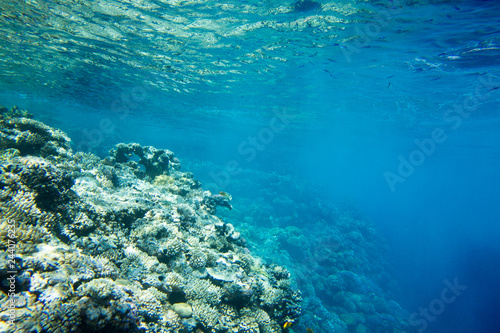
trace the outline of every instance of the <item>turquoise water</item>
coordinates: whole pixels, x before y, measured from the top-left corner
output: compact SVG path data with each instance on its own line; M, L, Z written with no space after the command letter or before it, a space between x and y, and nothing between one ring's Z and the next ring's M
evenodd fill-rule
M38 1L1 1L0 30L0 104L28 109L37 118L70 134L75 148L104 156L117 142L136 142L174 151L185 169L193 172L207 190L230 192L240 216L225 215L246 231L258 255L288 261L298 275L314 270L321 277L321 268L310 266L297 248L290 248L265 234L256 235L255 226L284 228L296 225L310 239L322 234L310 224L328 225L330 218L318 215L319 206L342 203L373 224L386 241L388 250L384 258L392 268L392 274L399 287L385 290L412 315L415 328L428 332L499 332L497 316L500 249L497 240L499 235L500 117L500 5L494 1L318 1L322 7L274 1ZM305 290L312 308L322 308L315 321L323 321L334 311L316 283L316 293ZM439 303L443 290L456 281L467 289L457 290L453 301ZM314 324L310 316L304 319L304 326ZM419 312L430 307L431 314Z

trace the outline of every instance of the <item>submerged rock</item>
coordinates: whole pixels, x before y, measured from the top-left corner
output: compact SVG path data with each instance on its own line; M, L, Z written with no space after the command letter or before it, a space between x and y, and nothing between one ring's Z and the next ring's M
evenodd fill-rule
M187 303L174 303L172 307L173 311L178 314L181 318L189 318L192 316L193 310L192 312L192 307Z
M203 190L190 173L180 172L180 164L172 152L136 144L120 144L110 151L110 157L102 160L91 154L71 152L69 139L64 133L32 119L0 116L0 227L0 270L8 271L7 263L12 259L16 268L16 317L10 320L7 306L12 298L3 287L0 293L0 332L94 332L106 330L118 332L281 332L284 322L296 322L301 312L299 292L291 288L290 275L282 268L265 266L249 254L237 231L214 215L215 206L231 208L228 195L213 196ZM15 259L7 256L7 239L12 236L5 231L13 223L16 229L15 240L18 245Z

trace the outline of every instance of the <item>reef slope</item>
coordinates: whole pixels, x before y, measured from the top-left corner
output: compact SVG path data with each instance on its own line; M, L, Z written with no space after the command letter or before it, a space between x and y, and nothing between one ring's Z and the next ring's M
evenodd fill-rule
M88 153L73 153L68 135L35 120L21 110L0 108L0 278L2 282L0 296L0 332L282 332L283 324L295 322L300 314L300 293L293 289L289 271L277 265L266 265L247 251L244 241L234 227L215 216L217 206L231 209L230 198L226 193L214 194L204 190L191 173L180 171L180 163L171 151L131 144L118 144L104 160ZM12 274L16 277L13 283L5 283ZM9 240L17 245L8 249ZM15 289L15 296L8 296L11 289ZM13 224L16 233L9 233Z

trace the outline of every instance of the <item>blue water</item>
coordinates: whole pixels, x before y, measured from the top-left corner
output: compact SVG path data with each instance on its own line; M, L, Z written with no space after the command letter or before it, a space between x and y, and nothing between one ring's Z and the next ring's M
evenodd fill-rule
M47 0L16 5L11 1L1 1L0 42L0 104L28 109L40 120L68 132L76 148L103 156L117 142L137 142L175 151L185 170L192 171L208 190L231 192L235 209L243 213L252 211L252 218L233 218L237 227L251 229L248 225L298 226L306 234L314 235L311 224L318 221L327 225L329 220L316 215L320 205L346 205L372 224L387 243L386 259L398 286L391 291L394 299L413 316L414 326L424 332L499 332L500 276L500 201L500 4L495 1L320 1L322 10L290 11L290 4L273 1L229 1L224 3L159 1L126 2L89 0L61 3ZM281 257L286 250L273 239L250 234L249 238L270 248L259 250L261 255ZM286 254L296 272L309 269L299 252ZM420 312L430 307L436 315Z

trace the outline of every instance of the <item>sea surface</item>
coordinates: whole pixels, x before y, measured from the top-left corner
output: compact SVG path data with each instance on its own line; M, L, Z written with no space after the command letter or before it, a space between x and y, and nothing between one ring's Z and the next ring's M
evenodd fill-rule
M269 259L283 260L299 278L314 270L319 277L328 267L310 265L299 247L290 247L259 229L298 227L311 244L319 232L310 230L313 222L328 231L328 217L318 215L318 207L337 206L372 224L386 244L384 258L394 282L382 287L407 311L410 322L419 332L451 333L500 332L500 265L500 9L499 1L421 1L399 0L357 1L314 1L228 0L220 2L197 0L49 0L0 0L0 104L28 110L39 120L65 131L72 139L74 148L104 157L115 144L133 142L174 151L184 170L191 171L207 191L231 193L236 214L222 211L222 218L228 218L249 239L249 251ZM315 306L332 310L320 283L304 293L307 325ZM321 322L329 311L319 311L314 320Z

